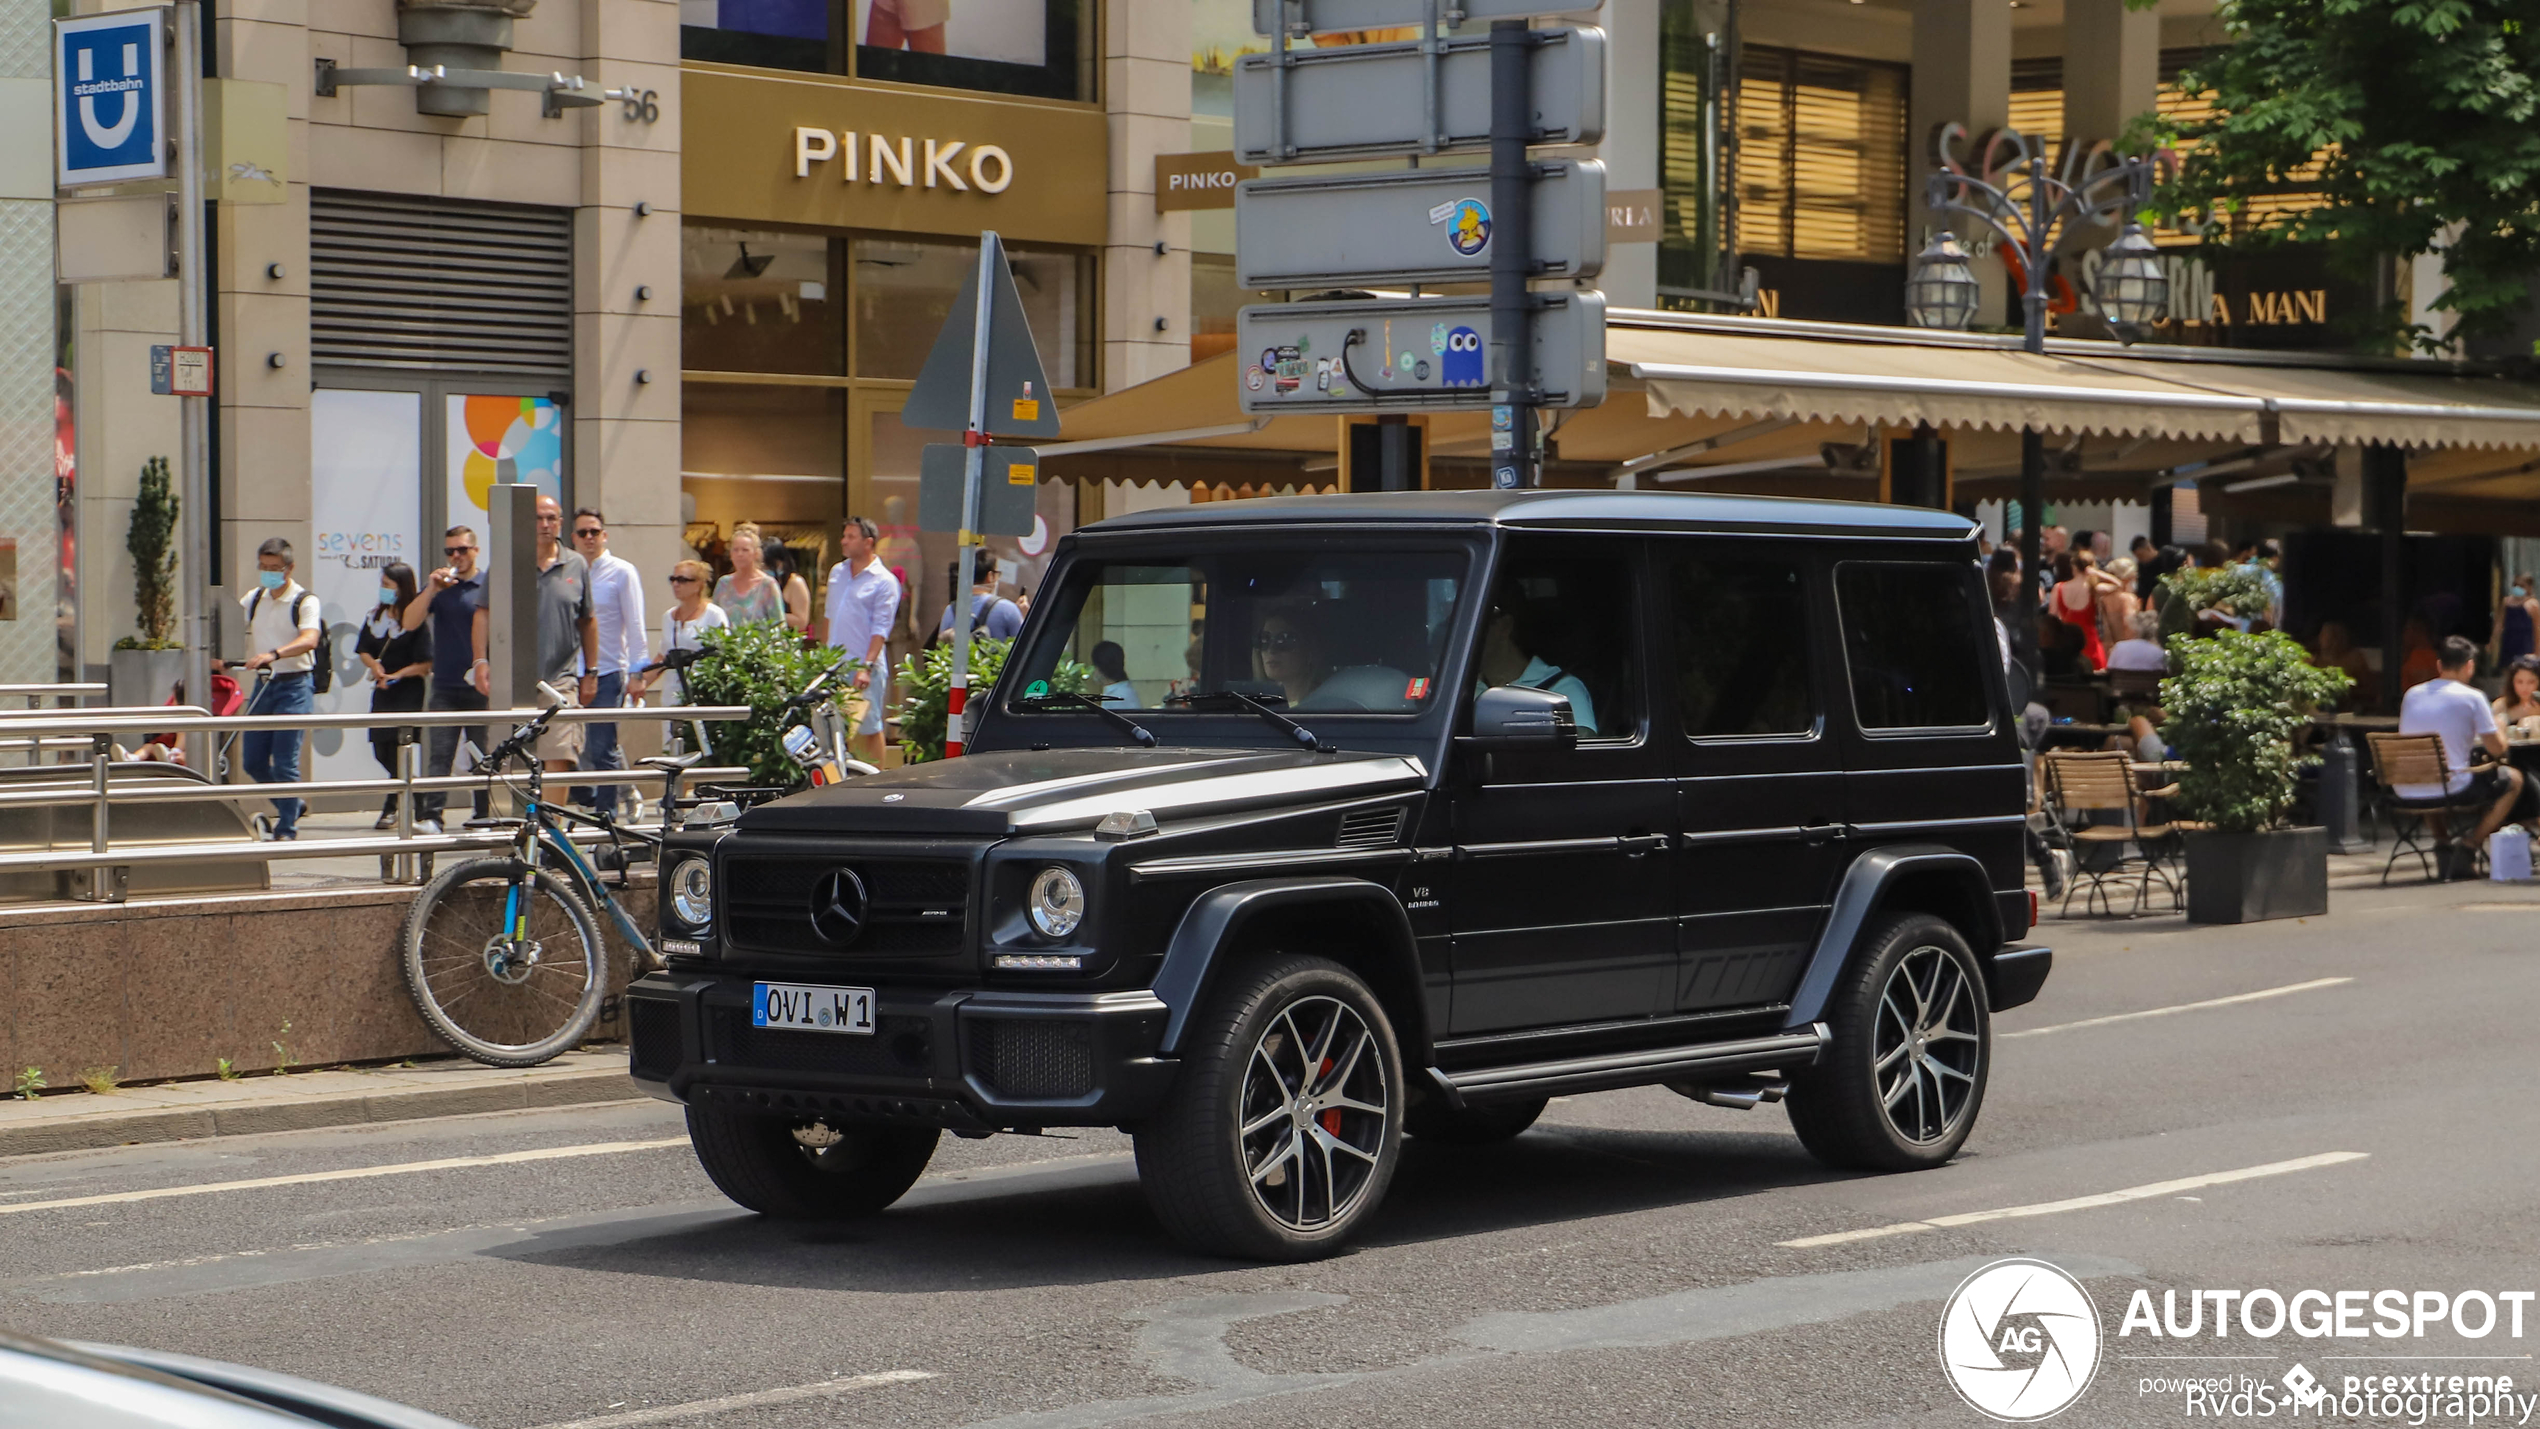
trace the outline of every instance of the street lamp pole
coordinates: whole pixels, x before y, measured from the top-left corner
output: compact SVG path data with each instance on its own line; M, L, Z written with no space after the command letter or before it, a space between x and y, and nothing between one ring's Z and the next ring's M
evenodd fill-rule
M2147 202L2157 167L2153 158L2119 156L2105 145L2068 149L2060 173L2047 170L2040 140L2006 128L1986 137L1972 173L1956 153L1968 136L1963 126L1952 122L1935 136L1937 166L1930 177L1927 204L1937 214L1964 214L1985 224L2017 258L2023 274L2024 350L2045 353L2048 263L2060 240L2078 224L2103 224ZM2167 283L2151 245L2137 224L2129 220L2093 294L2105 318L2121 333L2155 322L2166 308ZM1975 312L1975 280L1951 234L1942 234L1918 258L1908 284L1908 318L1917 326L1964 328ZM2042 432L2022 428L2022 566L2030 606L2043 603L2042 538L2045 462Z

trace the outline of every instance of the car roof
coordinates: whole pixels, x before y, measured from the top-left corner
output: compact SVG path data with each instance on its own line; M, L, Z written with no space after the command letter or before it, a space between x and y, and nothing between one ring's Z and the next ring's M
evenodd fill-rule
M1949 511L1872 503L1771 497L1641 491L1531 489L1310 495L1221 501L1150 509L1107 519L1083 528L1090 533L1120 533L1213 527L1404 523L1480 527L1860 535L1951 540L1971 539L1979 528L1973 521Z

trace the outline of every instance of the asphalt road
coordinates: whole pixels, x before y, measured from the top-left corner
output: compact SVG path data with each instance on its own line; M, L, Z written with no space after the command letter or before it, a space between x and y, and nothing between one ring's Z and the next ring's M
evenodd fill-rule
M870 1224L818 1230L761 1221L722 1202L691 1160L673 1109L646 1102L0 1161L0 1328L218 1356L349 1385L483 1426L1019 1426L1981 1424L1939 1369L1941 1304L1970 1271L2002 1256L2039 1256L2082 1278L2105 1326L2098 1376L2061 1424L2172 1424L2188 1406L2146 1379L2233 1374L2274 1385L2298 1360L2333 1385L2346 1374L2503 1373L2540 1392L2540 1304L2522 1337L2464 1338L2438 1319L2421 1338L2172 1340L2116 1333L2132 1292L2205 1289L2540 1290L2539 893L2460 886L2340 894L2334 918L2237 930L2049 922L2058 965L2041 1001L2004 1015L1988 1104L1966 1155L1947 1169L1899 1178L1832 1175L1804 1156L1779 1110L1722 1111L1652 1090L1564 1100L1519 1141L1477 1151L1410 1147L1388 1204L1356 1252L1310 1267L1252 1267L1189 1257L1159 1238L1119 1135L951 1141L903 1205ZM2252 1169L2269 1173L2112 1198L2104 1194Z

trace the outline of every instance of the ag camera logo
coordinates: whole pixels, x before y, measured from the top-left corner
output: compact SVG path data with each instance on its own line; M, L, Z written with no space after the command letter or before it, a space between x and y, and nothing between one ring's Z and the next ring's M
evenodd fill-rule
M2091 1382L2101 1359L2102 1327L2095 1305L2079 1282L2058 1267L2040 1260L2020 1258L1995 1262L1976 1271L1958 1286L1945 1305L1939 1335L1939 1354L1944 1373L1966 1404L1990 1418L2007 1423L2031 1423L2051 1418L2078 1401Z

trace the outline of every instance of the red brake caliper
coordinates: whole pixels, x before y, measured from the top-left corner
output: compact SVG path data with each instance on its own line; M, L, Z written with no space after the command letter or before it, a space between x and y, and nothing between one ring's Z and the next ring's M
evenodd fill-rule
M1321 1112L1319 1119L1324 1130L1334 1136L1339 1136L1341 1129L1341 1112L1337 1107ZM1333 1059L1324 1058L1316 1075L1318 1081L1329 1073L1334 1064Z

